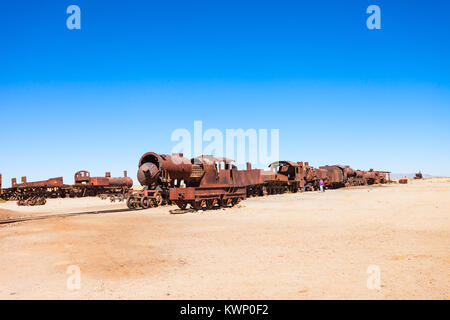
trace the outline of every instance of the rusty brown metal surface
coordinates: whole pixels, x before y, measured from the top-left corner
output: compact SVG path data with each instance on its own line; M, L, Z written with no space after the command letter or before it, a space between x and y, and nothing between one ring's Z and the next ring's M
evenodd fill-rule
M126 171L124 171L124 177L111 177L110 172L106 172L104 177L91 177L89 172L85 170L82 170L75 173L74 177L75 185L80 185L101 186L106 187L110 186L125 187L132 187L133 183L132 179L128 177Z
M322 166L318 168L321 169L326 170L327 174L327 178L324 181L324 185L327 187L332 188L336 188L341 187L345 185L344 173L345 167L338 165L329 165L325 166Z
M48 198L82 197L89 196L108 196L112 201L123 200L128 193L133 183L131 178L126 177L126 172L124 172L124 177L115 178L107 177L108 173L105 177L91 177L88 171L82 170L75 173L75 183L72 185L65 185L62 177L53 178L41 181L29 182L25 176L21 178L21 183L17 183L17 178L11 178L11 187L3 190L2 198L5 200L16 201L18 205L25 205L30 206L46 204Z
M5 200L10 200L17 201L17 205L21 206L25 205L28 206L43 205L47 202L46 199L48 195L57 192L55 191L65 186L63 185L63 177L53 178L47 180L31 182L27 181L27 179L25 176L21 178L21 183L17 183L17 181L14 177L11 181L11 188L6 188L4 196Z
M174 155L157 154L153 152L149 152L144 154L139 161L138 180L143 186L150 186L156 183L160 180L160 182L170 182L170 180L181 180L189 178L192 172L193 167L191 161L183 156L183 154L172 154ZM169 171L171 175L168 175Z
M270 170L276 175L267 175L265 181L269 184L266 186L267 194L282 193L290 191L295 193L303 188L305 184L306 166L301 162L297 162L282 160L273 163L269 165Z
M52 178L47 180L34 182L27 182L27 178L26 177L22 177L21 179L22 183L18 184L16 183L16 179L12 179L12 183L11 184L12 188L16 188L35 187L59 187L63 186L63 179L62 177Z

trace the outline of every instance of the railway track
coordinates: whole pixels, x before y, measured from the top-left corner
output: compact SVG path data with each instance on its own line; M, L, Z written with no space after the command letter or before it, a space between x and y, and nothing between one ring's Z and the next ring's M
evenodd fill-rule
M129 211L128 207L127 209L122 209L104 210L100 211L78 212L74 213L56 214L39 216L19 217L15 218L1 219L0 221L0 225L15 223L31 221L36 220L42 220L56 218L62 218L81 215L103 214L120 212Z

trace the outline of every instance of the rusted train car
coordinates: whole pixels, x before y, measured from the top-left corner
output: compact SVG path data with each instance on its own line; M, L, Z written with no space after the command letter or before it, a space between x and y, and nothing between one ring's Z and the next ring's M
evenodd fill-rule
M88 171L83 170L76 173L74 178L75 182L73 185L65 185L62 177L53 178L43 181L29 182L26 177L21 177L21 183L17 183L17 178L11 178L11 187L3 189L0 194L1 198L8 201L17 201L17 205L25 205L30 206L46 204L46 199L51 198L80 197L104 195L106 197L124 199L127 195L133 183L131 178L127 177L126 170L123 177L115 178L111 178L110 173L106 172L105 177L91 177Z
M343 187L354 186L371 185L377 183L384 183L388 181L386 174L390 173L386 171L375 171L371 169L368 171L355 170L348 166L338 165L327 165L319 167L319 170L322 170L321 178L324 182L325 187L330 188L338 188Z
M74 197L75 196L81 197L102 195L109 196L115 196L123 200L133 185L133 180L127 176L127 171L124 171L123 177L111 177L110 172L106 172L104 177L91 177L89 172L85 170L75 172L74 179L75 184L69 187L69 192L66 196Z
M264 178L264 189L266 190L265 194L277 194L284 193L289 191L294 193L304 188L305 182L305 168L302 162L295 162L283 160L275 162L269 165L270 170L269 173L263 172Z
M195 176L186 176L184 180L186 186L171 188L169 197L171 201L175 202L179 208L184 209L189 205L195 209L211 209L215 207L221 207L232 206L247 198L247 186L255 186L261 183L261 179L260 170L256 169L238 170L236 166L232 165L232 160L224 158L218 158L210 156L202 156L191 159L191 165L198 168Z

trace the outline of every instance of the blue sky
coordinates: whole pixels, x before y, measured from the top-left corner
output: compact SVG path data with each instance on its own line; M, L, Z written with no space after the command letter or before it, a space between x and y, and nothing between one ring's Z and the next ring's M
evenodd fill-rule
M0 170L8 186L11 177L27 176L30 181L63 175L67 184L73 182L73 173L80 169L90 170L93 175L103 175L106 170L118 176L126 168L134 179L140 155L148 151L168 153L176 143L170 140L171 133L178 128L193 130L193 120L202 120L204 129L270 128L280 129L280 158L308 162L315 166L339 163L362 169L374 168L402 172L417 172L450 176L450 66L449 21L450 3L446 1L133 1L19 1L3 2L0 7L0 129L1 139ZM68 30L66 9L71 3L81 7L81 30ZM368 30L366 9L371 3L381 7L381 30Z

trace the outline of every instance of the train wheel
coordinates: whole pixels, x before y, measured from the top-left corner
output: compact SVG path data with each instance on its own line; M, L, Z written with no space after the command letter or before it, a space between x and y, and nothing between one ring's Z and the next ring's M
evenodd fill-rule
M157 204L154 206L161 206L163 201L163 200L162 196L160 192L155 192L154 197L155 202L153 203Z
M260 187L259 190L259 195L260 197L264 197L267 193L267 189L264 193L265 188L264 187Z
M202 209L202 201L193 201L195 202L191 203L191 205L193 208L194 209L198 211Z
M216 202L217 201L213 199L210 199L206 200L206 209L209 210L213 209L214 205L215 207Z
M127 200L127 205L129 209L133 210L137 208L137 199L134 197L129 197Z
M224 207L228 207L231 203L232 205L232 199L230 198L225 198L221 200L221 206Z
M187 206L187 203L184 201L176 201L176 205L182 210L185 210Z
M140 206L144 209L148 209L151 205L151 201L147 196L143 196L140 201Z

